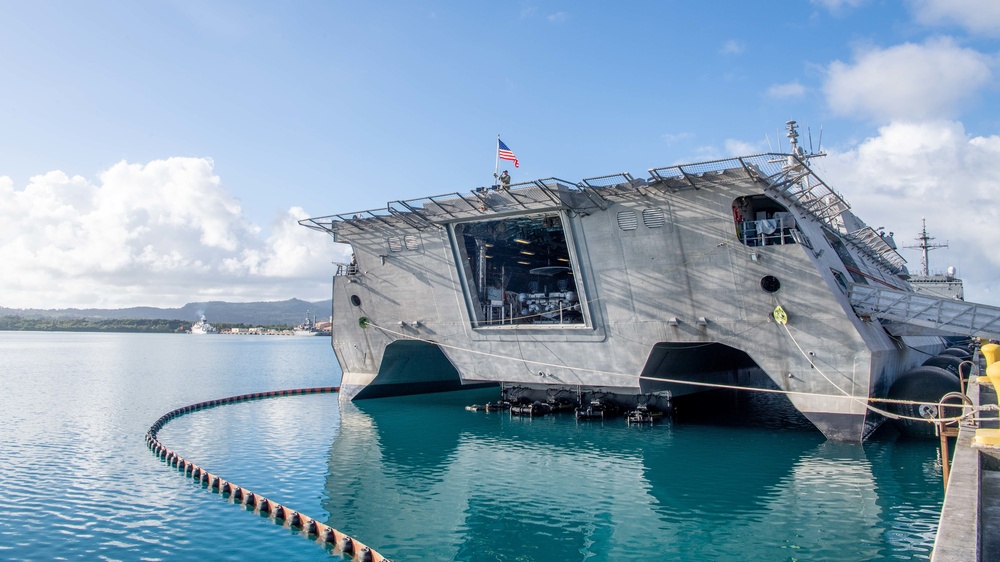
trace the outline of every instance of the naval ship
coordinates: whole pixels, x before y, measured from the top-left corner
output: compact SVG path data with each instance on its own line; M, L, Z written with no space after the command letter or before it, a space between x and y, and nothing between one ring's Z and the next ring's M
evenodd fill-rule
M787 122L789 151L648 169L648 178L620 173L574 181L551 178L389 202L384 208L305 219L299 224L332 235L335 241L350 245L351 262L338 264L332 287L332 345L343 372L341 399L359 399L453 390L488 384L501 386L505 396L541 400L574 398L581 404L603 401L665 409L673 399L712 388L738 388L780 392L830 440L863 441L885 418L881 397L934 402L959 386L958 378L940 366L922 366L930 358L949 356L946 336L1000 333L1000 309L915 292L892 237L862 222L844 198L821 179L809 164L814 155L799 145L796 122ZM923 404L903 412L934 418L937 409Z

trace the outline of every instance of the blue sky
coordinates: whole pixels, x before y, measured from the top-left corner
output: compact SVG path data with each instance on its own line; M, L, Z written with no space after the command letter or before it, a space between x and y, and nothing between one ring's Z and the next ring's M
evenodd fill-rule
M1000 195L1000 131L998 61L1000 6L995 0L626 2L265 2L183 1L119 2L0 2L0 261L0 307L174 306L208 298L234 301L326 298L338 249L323 236L294 224L298 218L382 207L388 201L470 189L491 182L498 133L520 159L513 182L553 176L572 180L625 171L642 178L648 168L765 151L788 119L797 119L831 155L817 163L817 173L845 196L864 221L896 232L897 242L912 244L924 216L933 235L950 247L931 253L932 270L954 265L966 280L968 300L1000 304L995 241L1000 240L1000 211L991 199ZM912 271L920 270L919 253L903 249Z

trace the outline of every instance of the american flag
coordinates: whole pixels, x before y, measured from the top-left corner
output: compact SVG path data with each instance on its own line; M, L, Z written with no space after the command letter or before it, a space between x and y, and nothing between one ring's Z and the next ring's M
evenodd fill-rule
M519 161L511 150L498 138L498 155L500 159L508 160L514 162L515 168L519 167Z

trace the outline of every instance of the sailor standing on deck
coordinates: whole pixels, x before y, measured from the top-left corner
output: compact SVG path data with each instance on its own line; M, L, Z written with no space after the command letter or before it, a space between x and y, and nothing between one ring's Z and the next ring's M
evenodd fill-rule
M511 179L507 171L508 170L504 170L499 177L500 185L500 190L509 190L511 181Z

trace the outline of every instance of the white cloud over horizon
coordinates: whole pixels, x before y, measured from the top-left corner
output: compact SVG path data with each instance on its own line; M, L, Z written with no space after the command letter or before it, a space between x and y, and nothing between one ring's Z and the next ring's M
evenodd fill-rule
M328 237L296 224L308 214L295 206L276 219L267 231L245 219L239 201L223 185L210 158L175 158L137 164L121 161L101 173L95 182L57 170L31 177L23 188L16 188L11 178L0 176L0 276L0 306L11 308L40 308L160 306L172 307L199 300L243 301L328 298L331 262L343 257L344 249Z
M991 35L1000 35L1000 3L995 0L911 0L915 18L919 22L926 25L937 26L951 23L956 24L973 33Z
M824 89L829 107L839 115L860 118L872 119L878 122L927 120L956 118L961 112L964 104L975 100L980 90L992 82L994 61L992 57L972 49L959 46L955 40L947 37L932 38L922 44L906 43L882 49L870 48L856 51L853 63L834 61L828 67Z
M954 265L965 282L967 300L1000 306L1000 280L996 279L1000 258L993 245L1000 237L1000 209L995 200L1000 192L1000 135L972 135L967 133L961 117L971 114L980 98L996 88L997 55L967 46L969 40L937 35L919 43L907 42L883 48L870 47L856 49L851 62L833 61L827 67L823 89L828 106L839 116L867 120L880 127L875 135L830 153L829 157L816 162L821 176L845 195L859 216L873 226L884 226L895 233L895 239L912 273L919 273L922 264L920 250L903 248L914 245L924 217L931 237L949 246L930 252L931 272L940 273ZM933 27L956 24L975 34L1000 34L1000 4L993 0L910 0L910 7L916 22ZM850 3L833 0L817 2L833 10Z
M829 157L816 161L817 171L833 188L843 193L856 213L872 227L884 226L895 233L895 239L911 273L920 272L920 252L902 247L915 244L922 218L926 218L928 231L940 243L948 242L948 248L935 250L930 253L931 271L941 273L949 266L955 266L965 283L967 301L1000 306L1000 279L995 275L1000 267L1000 254L996 251L995 242L1000 239L1000 207L996 202L1000 186L1000 135L970 136L961 122L940 120L920 122L894 122L879 128L878 134L846 149L831 150Z

